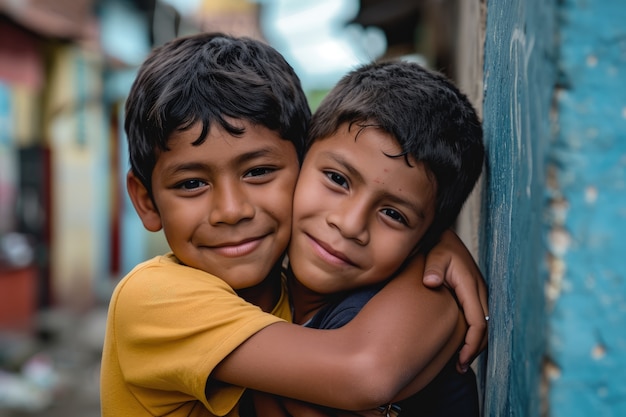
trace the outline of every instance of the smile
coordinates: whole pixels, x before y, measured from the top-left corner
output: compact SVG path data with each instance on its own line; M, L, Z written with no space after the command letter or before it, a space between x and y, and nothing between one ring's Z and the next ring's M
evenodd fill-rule
M321 259L330 264L338 266L356 266L356 264L346 255L341 252L335 250L331 247L323 242L317 240L310 235L306 235L314 251Z
M255 251L262 243L265 237L257 237L259 238L250 239L238 242L221 244L216 246L212 246L211 250L224 257L235 258L245 256Z

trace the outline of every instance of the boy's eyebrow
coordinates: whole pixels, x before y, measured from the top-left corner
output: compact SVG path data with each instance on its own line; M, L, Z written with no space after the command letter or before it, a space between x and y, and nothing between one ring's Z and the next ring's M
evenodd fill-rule
M199 162L183 162L185 163L180 163L168 166L166 168L164 171L164 175L168 176L179 172L192 171L197 171L202 170L207 168L206 164Z
M271 155L280 155L281 153L280 151L271 147L267 147L259 149L243 153L236 158L237 163L245 162L266 156Z
M235 158L235 163L240 164L269 155L277 155L281 154L277 150L267 147L243 153ZM203 162L191 161L193 162L185 162L168 167L166 171L171 175L176 172L189 171L210 170L211 166Z
M398 204L407 206L417 214L423 221L426 217L424 209L419 202L402 198L394 194L387 191L382 196L386 199ZM330 151L324 151L322 154L333 160L340 165L353 177L360 182L364 182L364 178L357 169L352 166L349 161L348 161L340 155Z
M329 151L325 151L321 154L333 160L344 168L350 175L354 177L358 180L364 182L363 176L360 173L353 165L342 156L333 152Z

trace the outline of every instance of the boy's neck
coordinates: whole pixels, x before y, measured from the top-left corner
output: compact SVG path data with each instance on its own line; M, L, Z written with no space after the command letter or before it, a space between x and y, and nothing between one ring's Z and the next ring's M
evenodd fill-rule
M274 309L280 298L282 285L281 284L281 270L282 272L281 262L277 262L266 278L259 284L253 287L237 290L236 291L239 296L248 302L259 307L265 312L271 313Z
M328 294L322 294L312 291L300 283L296 278L290 268L287 274L287 283L292 309L293 322L297 324L304 324L309 320L323 307L328 303Z

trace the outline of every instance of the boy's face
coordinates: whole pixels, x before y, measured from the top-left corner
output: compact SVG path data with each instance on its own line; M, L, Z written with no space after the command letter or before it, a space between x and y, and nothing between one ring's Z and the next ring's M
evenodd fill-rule
M163 230L172 251L186 265L212 273L225 281L234 289L248 288L262 282L285 251L290 237L292 209L292 198L299 167L296 151L292 143L282 139L273 131L241 121L230 121L246 128L242 137L233 137L214 124L205 141L199 146L191 146L202 130L199 124L184 132L175 132L168 142L169 151L160 152L152 176L154 205L138 180L129 177L129 193L145 227L152 231Z
M386 155L398 155L401 151L400 147L390 135L378 129L370 127L363 129L355 139L357 128L348 131L347 125L343 125L335 135L315 142L306 155L295 192L292 237L289 249L290 263L298 280L311 290L320 293L334 293L380 282L391 276L412 253L434 218L436 187L429 178L425 166L410 159L410 167L403 156L392 158Z

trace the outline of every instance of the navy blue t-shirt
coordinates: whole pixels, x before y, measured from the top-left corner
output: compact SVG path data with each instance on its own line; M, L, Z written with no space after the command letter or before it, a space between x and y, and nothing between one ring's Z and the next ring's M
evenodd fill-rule
M477 386L474 372L470 368L464 375L457 372L455 367L456 357L453 357L437 376L424 388L412 396L395 404L401 408L399 416L440 417L477 417L479 412ZM311 320L304 325L308 327L322 329L331 329L341 327L350 321L362 308L382 287L383 285L361 289L353 292L322 308Z

